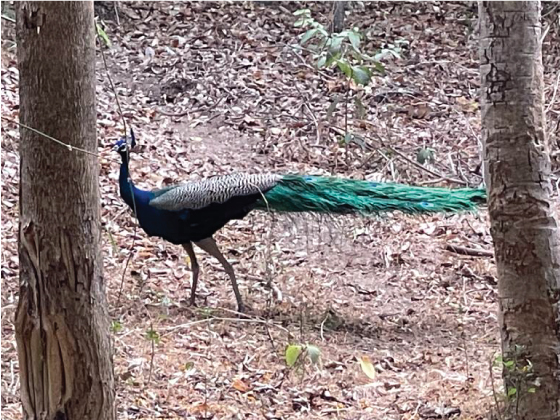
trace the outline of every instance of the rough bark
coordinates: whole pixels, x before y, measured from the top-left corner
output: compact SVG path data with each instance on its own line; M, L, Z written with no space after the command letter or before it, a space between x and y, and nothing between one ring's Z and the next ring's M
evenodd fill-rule
M499 313L504 360L516 359L516 370L504 369L504 380L508 390L515 386L517 393L510 401L508 417L519 419L560 419L559 333L560 259L560 235L551 200L550 166L543 112L543 72L541 47L540 2L481 2L480 7L481 31L481 71L482 83L481 102L483 137L485 146L486 178L489 197L488 202L499 282ZM526 391L536 382L534 393ZM521 372L528 362L532 362L525 373Z
M333 4L333 15L331 31L333 33L337 33L342 32L344 28L345 12L347 5L347 1L334 1Z
M100 228L98 177L99 169L96 157L61 146L29 130L21 129L20 134L20 216L19 245L20 267L20 295L15 319L24 419L63 420L114 419L114 383L108 320L99 246ZM92 2L22 2L17 4L17 32L20 79L20 122L78 148L96 153L95 64L95 38Z

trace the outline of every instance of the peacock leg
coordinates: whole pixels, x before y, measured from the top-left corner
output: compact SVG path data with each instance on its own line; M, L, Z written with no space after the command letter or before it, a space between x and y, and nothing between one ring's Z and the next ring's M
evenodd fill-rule
M218 259L225 271L228 275L231 281L237 302L239 312L244 312L244 307L239 289L237 283L233 267L231 265L226 259L220 251L214 239L210 237L194 243L199 247L206 252L211 255Z
M186 251L188 255L191 262L191 268L193 277L192 278L191 294L190 299L190 303L193 307L195 305L196 293L199 271L199 265L197 261L196 256L192 244L189 242L182 245Z

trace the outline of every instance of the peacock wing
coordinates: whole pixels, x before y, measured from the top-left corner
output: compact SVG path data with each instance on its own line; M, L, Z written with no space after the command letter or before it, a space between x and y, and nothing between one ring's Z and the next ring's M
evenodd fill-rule
M234 197L252 195L261 193L262 194L274 187L282 178L282 176L271 174L249 174L239 173L222 176L218 176L198 181L194 181L188 182L174 186L158 194L150 201L150 205L163 210L176 211L187 209L195 210L204 208L214 203L223 203Z
M183 184L174 184L176 185L172 185L159 189L153 190L151 191L152 195L153 198L151 199L158 197L178 187Z

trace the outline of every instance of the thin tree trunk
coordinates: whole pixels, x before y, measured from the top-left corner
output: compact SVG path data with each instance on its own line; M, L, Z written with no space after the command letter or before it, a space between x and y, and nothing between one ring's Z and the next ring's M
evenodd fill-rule
M333 4L333 16L331 30L332 33L338 33L343 31L344 27L345 13L347 2L345 1L334 1Z
M20 135L20 292L15 321L24 419L63 420L115 419L114 383L108 320L99 246L100 226L98 177L99 169L96 157L66 148L28 130L22 128ZM95 64L95 38L92 2L22 2L17 4L17 32L20 79L20 122L77 147L96 153Z
M480 7L481 31L482 122L489 200L489 209L498 275L500 324L504 360L515 362L504 368L505 385L511 394L507 417L518 419L560 419L560 376L558 356L560 351L559 325L560 269L560 235L551 200L550 166L543 112L543 72L541 47L540 2L481 2Z

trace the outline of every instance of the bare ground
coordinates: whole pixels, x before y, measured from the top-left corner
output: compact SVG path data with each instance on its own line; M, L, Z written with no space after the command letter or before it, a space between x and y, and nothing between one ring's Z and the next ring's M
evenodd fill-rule
M355 419L485 418L494 404L490 365L500 346L497 324L495 269L491 258L463 256L444 250L448 244L491 250L486 214L412 217L394 213L371 219L358 218L282 217L258 212L226 226L216 238L237 271L243 296L250 307L249 319L236 319L232 289L216 261L201 254L202 275L197 308L187 306L191 275L182 249L142 234L117 192L118 161L108 148L122 131L115 101L100 57L99 66L99 128L105 267L113 329L119 418L332 418ZM414 161L419 149L430 146L437 154L431 170L472 185L480 184L478 82L475 27L476 14L466 6L455 4L368 4L349 13L349 23L368 31L366 47L374 51L398 40L409 41L399 60L386 61L387 75L376 78L365 91L353 85L351 97L360 92L368 109L365 121L351 118L352 131L382 138L373 154L354 144L343 148L331 127L345 125L341 108L329 119L325 113L333 96L344 92L345 81L332 70L319 74L307 66L312 59L283 45L293 43L299 33L291 13L303 6L291 3L267 7L246 3L119 3L119 25L111 8L98 11L105 20L113 46L106 56L125 114L139 136L140 148L133 157L132 172L139 186L154 188L174 181L242 170L328 174L358 178L381 178L414 184L455 185L404 162L386 149L389 144ZM2 120L2 413L5 419L20 419L18 367L12 323L17 299L17 200L18 180L17 127ZM17 119L17 71L10 46L3 43L2 68L3 114ZM321 348L321 364L298 372L285 366L284 351L289 343L310 343ZM545 44L547 104L552 100L559 52ZM374 379L366 377L357 360L369 358L377 370ZM326 4L311 4L315 18L326 23L328 12ZM548 115L551 127L557 124L560 106L556 98ZM123 283L123 270L132 248L133 255ZM555 134L551 135L552 152L558 157ZM151 329L160 338L157 342L146 338ZM548 43L558 42L558 33L552 30ZM498 393L501 385L495 371L494 388Z

